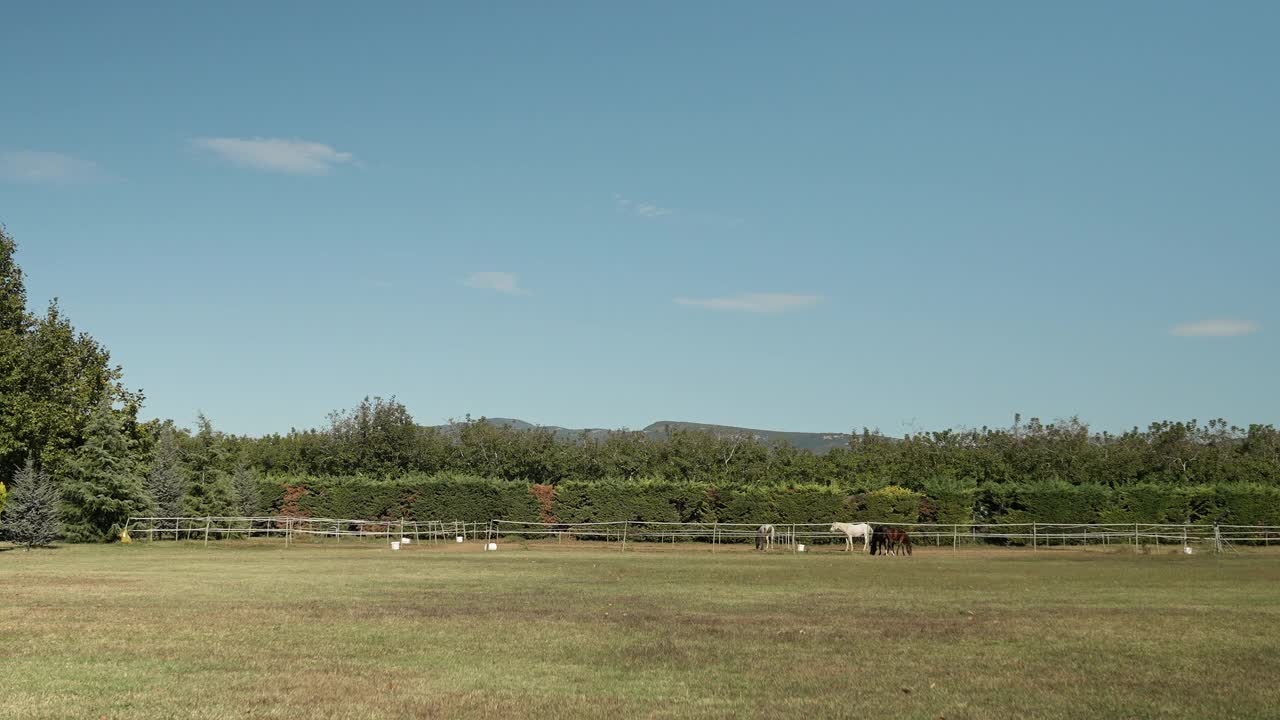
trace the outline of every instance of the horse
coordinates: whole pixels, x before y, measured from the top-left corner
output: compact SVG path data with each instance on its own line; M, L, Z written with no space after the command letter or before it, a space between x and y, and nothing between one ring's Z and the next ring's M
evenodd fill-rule
M870 554L874 555L878 553L896 555L899 549L904 550L907 556L912 556L912 545L909 535L903 530L892 527L877 527L874 531L870 546Z
M853 551L853 537L861 537L864 542L864 553L869 549L869 544L872 533L872 529L870 525L866 523L850 523L834 522L830 528L830 532L843 532L846 536L846 550Z
M755 550L766 550L771 549L775 541L776 535L775 527L771 524L764 524L759 527L757 531Z
M889 540L885 531L888 528L878 527L874 529L870 544L869 552L872 556L879 554L885 555L890 554Z

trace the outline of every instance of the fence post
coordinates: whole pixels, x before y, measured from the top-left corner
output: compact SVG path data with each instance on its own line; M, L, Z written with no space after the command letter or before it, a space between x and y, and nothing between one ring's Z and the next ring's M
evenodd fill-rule
M208 516L206 516L206 525L204 537L204 545L207 549L209 538L210 529L211 523L211 518Z
M1034 521L1032 525L1033 543L1033 551L1038 550L1037 535L1037 525Z
M1134 525L1134 541L1135 551L1137 551L1139 544L1139 527L1136 522Z
M958 550L958 524L953 525L953 550Z

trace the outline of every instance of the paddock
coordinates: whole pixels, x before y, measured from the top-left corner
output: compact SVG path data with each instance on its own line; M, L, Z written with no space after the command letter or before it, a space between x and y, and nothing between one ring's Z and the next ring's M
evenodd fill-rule
M499 520L488 521L312 518L289 516L211 516L207 517L132 517L126 525L131 539L149 541L244 538L276 538L287 546L300 541L401 541L435 545L475 541L532 546L579 541L602 543L622 551L664 544L703 548L711 552L754 543L761 525L774 527L776 550L792 553L842 550L846 534L831 530L831 523L717 523L626 521L563 523ZM1156 524L1014 523L962 524L871 522L907 530L917 547L933 548L1014 547L1033 550L1133 548L1136 553L1161 549L1221 553L1280 544L1280 526L1209 524Z
M390 552L383 536L294 536L266 535L235 541L179 540L0 551L0 639L4 645L0 718L149 717L188 719L313 716L342 718L645 717L741 718L790 717L1036 718L1051 720L1081 717L1272 718L1280 696L1273 679L1280 674L1280 548L1184 556L1169 548L1148 556L1119 545L1058 549L926 546L909 561L885 560L836 551L755 553L751 542L680 542L592 540L503 539L500 552L484 552L483 530L476 539L413 543L402 552ZM894 656L893 672L883 672L882 653Z

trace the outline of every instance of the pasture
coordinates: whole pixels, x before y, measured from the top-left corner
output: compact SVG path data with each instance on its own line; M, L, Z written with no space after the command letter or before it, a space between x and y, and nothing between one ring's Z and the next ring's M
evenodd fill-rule
M45 551L0 551L0 718L506 718L519 717L620 718L857 717L875 718L1275 717L1280 690L1280 554L1259 550L1223 555L1136 554L1131 548L1045 551L918 548L914 558L879 558L833 552L756 554L744 548L673 547L523 546L507 542L494 554L479 545L417 545L394 554L381 543L295 543L256 541L66 546Z

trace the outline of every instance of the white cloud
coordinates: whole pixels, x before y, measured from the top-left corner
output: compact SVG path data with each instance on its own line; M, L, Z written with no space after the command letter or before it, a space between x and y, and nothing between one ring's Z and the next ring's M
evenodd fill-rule
M509 272L473 272L463 280L463 284L473 288L490 290L494 290L512 295L529 294L519 284L517 275Z
M60 153L33 151L0 152L0 179L16 182L61 184L91 181L102 176L101 170L93 163Z
M1184 337L1234 337L1248 335L1258 332L1262 327L1257 323L1245 320L1223 319L1215 319L1179 324L1170 329L1170 335Z
M693 306L716 310L739 311L768 314L774 314L811 306L821 301L821 296L810 294L773 293L749 293L730 297L700 299L678 298L674 301L679 305Z
M614 194L616 208L622 212L644 218L656 218L666 216L675 213L672 209L658 206L650 203L635 201L618 194Z
M329 173L335 165L352 163L356 161L352 153L339 151L328 145L295 139L263 138L205 138L192 139L192 146L212 152L237 165L265 171L305 175L323 175Z

